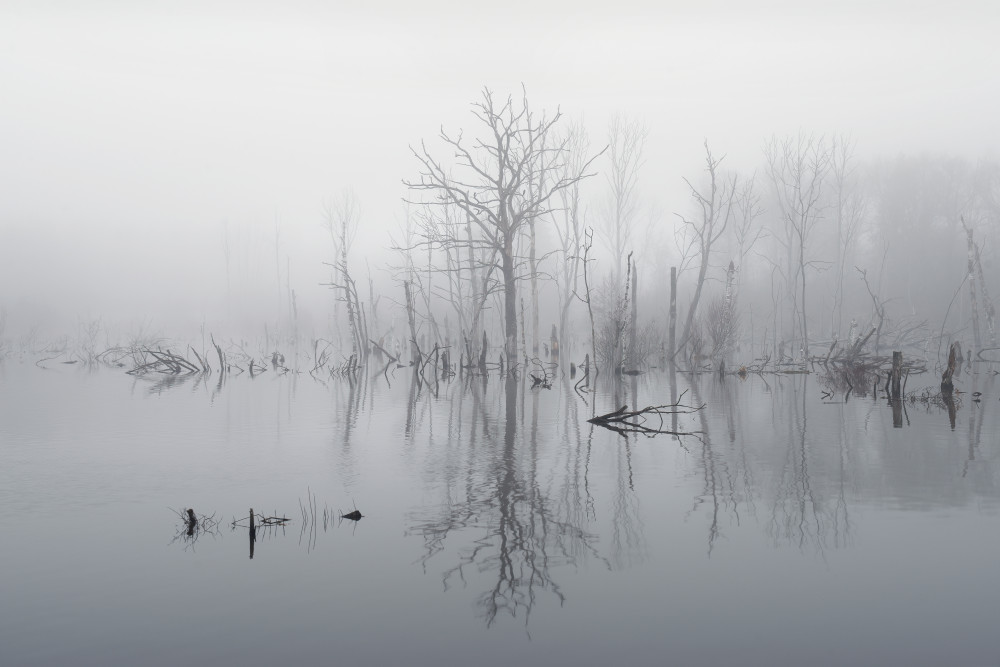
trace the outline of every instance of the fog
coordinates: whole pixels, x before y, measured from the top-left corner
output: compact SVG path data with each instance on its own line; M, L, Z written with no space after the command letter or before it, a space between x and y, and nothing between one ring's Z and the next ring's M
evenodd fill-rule
M410 146L443 153L436 133L475 128L470 108L487 87L501 98L526 91L532 106L583 124L595 154L605 145L609 121L618 113L642 123L648 131L638 178L635 248L645 279L662 285L665 267L678 262L673 234L693 205L683 178L702 184L706 139L727 170L758 175L766 217L776 214L763 176L765 140L802 134L851 137L864 182L889 182L873 173L896 174L899 188L925 193L928 182L898 175L959 163L971 170L997 159L1000 94L996 40L1000 10L992 1L946 6L939 2L719 2L616 3L600 10L569 2L509 3L481 9L474 3L218 3L106 3L5 2L0 10L0 170L0 300L9 336L33 330L73 334L80 323L99 319L109 328L153 327L167 335L186 335L199 326L231 332L279 325L293 290L305 332L320 336L329 326L335 296L328 287L335 248L324 225L324 208L351 189L360 203L360 230L349 259L357 281L372 279L391 300L403 301L390 250L405 221L406 180L416 179L420 168ZM901 298L911 286L906 276L942 270L942 284L925 305L911 298L904 308L939 318L964 272L964 237L959 226L945 266L890 264L884 299ZM894 238L870 234L860 239L851 259L876 273L884 247L904 249L913 262L932 259L944 236L923 247L904 225ZM583 187L588 225L597 226L607 181L605 160ZM991 272L998 212L983 205L974 221ZM761 312L770 307L767 269L745 272ZM849 276L855 313L867 313L871 303L856 275ZM967 208L960 202L942 215L953 228ZM730 257L723 253L711 257L716 282ZM595 269L601 276L610 269L600 246Z

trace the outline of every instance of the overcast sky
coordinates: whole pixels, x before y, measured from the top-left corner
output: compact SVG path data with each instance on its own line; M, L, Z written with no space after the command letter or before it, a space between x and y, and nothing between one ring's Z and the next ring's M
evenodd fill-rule
M367 251L388 244L384 234L400 215L401 180L417 173L407 145L433 138L440 123L455 129L470 125L469 106L485 84L504 95L525 85L533 104L584 118L596 147L611 113L621 111L644 121L650 130L642 197L669 212L685 205L673 199L680 176L698 172L700 144L706 138L738 168L754 169L764 137L805 131L854 133L863 156L936 151L974 156L995 155L1000 147L1000 2L751 2L615 2L593 8L584 2L415 2L395 3L155 2L2 2L0 22L0 306L19 314L52 310L90 317L106 313L152 315L158 306L209 310L226 291L219 269L223 224L281 231L279 254L290 258L299 294L319 288L324 235L320 226L324 200L351 186L362 200Z

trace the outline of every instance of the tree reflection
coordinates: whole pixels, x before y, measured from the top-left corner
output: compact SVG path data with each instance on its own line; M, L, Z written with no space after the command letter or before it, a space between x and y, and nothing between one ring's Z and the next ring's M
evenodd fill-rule
M518 392L525 389L514 375L503 379L503 422L493 429L485 388L470 381L471 392L457 392L452 402L449 431L442 457L445 499L437 508L411 516L410 534L420 535L424 541L423 566L446 548L446 543L464 540L456 550L457 562L442 573L442 582L447 591L456 581L468 586L468 574L485 575L491 582L475 602L486 625L491 627L498 616L523 617L526 626L539 595L546 592L562 605L565 595L552 573L560 566L577 563L582 556L597 556L597 536L584 529L589 509L586 474L588 447L581 444L579 427L563 435L577 446L563 448L561 465L539 471L538 398L531 400L531 414L524 433L519 432ZM464 405L468 400L473 404L466 429L462 429ZM572 418L567 407L566 424Z
M841 547L850 544L852 528L846 498L846 488L849 477L849 458L845 440L837 449L837 460L832 471L828 461L822 461L824 453L829 458L830 450L816 451L809 435L807 401L809 389L808 373L789 379L788 415L785 420L787 427L787 443L784 459L777 477L771 518L767 531L776 546L782 543L796 546L801 550L811 545L822 553L830 546ZM835 499L832 503L825 497L824 490L834 486Z
M331 383L337 415L331 434L331 447L339 449L339 463L338 470L345 488L350 489L357 478L357 466L356 457L353 451L355 432L358 428L359 416L374 403L374 393L369 394L368 387L374 384L367 374L362 372L357 374L348 374L342 380Z
M614 566L619 568L630 566L634 560L644 560L646 546L641 518L639 501L635 489L633 465L633 452L634 440L638 439L638 434L621 433L621 446L617 448L615 491L612 520L612 556ZM622 375L612 375L612 381L615 387L613 405L623 405L624 383ZM629 376L628 399L637 409L640 405L638 398L638 376Z
M977 454L980 447L982 429L984 417L986 411L982 406L979 397L981 393L979 389L979 375L974 373L971 377L973 381L972 388L973 399L972 404L972 413L969 418L968 451L967 459L963 468L962 477L967 477L970 468L977 459ZM954 400L948 413L954 431Z
M718 451L713 441L708 416L704 409L698 412L701 423L700 454L699 466L703 475L703 485L700 494L695 497L691 512L695 512L703 506L707 506L710 519L709 525L707 554L711 556L715 543L721 534L720 517L728 512L737 526L741 523L740 509L736 481L733 471L741 457L734 457L731 462L726 455L734 452ZM724 378L718 381L716 400L721 402L723 411L727 418L728 431L731 445L735 440L736 418L732 397ZM691 388L696 404L703 404L699 378L696 373L691 380ZM753 478L747 469L742 479L747 483ZM744 499L750 497L749 486L745 490ZM744 468L746 463L744 454L742 461Z

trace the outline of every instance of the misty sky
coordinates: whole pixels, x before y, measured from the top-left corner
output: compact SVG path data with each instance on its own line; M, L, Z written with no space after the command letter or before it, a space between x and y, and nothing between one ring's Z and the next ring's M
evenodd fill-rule
M973 156L997 155L1000 111L1000 4L993 2L617 2L598 9L581 2L421 3L0 2L0 305L17 317L140 316L165 312L212 313L226 293L221 247L224 226L255 230L247 271L277 272L276 263L291 265L292 285L304 299L323 298L323 201L351 186L361 199L365 234L359 246L373 261L400 217L401 180L417 173L407 145L433 138L440 124L453 129L471 125L468 108L485 84L505 95L525 85L533 105L583 118L598 146L610 115L619 110L647 122L650 131L641 197L669 213L683 208L678 180L699 170L705 137L739 169L755 169L764 137L805 131L854 133L861 156L937 151ZM275 262L274 225L281 229Z

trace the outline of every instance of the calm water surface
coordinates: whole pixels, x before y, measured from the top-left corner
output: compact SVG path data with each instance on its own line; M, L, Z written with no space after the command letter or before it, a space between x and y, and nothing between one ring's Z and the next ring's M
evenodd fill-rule
M593 410L671 402L669 375L661 370L578 398L567 381L539 391L493 378L414 388L406 374L317 381L306 374L176 380L135 379L117 370L55 366L45 370L12 359L0 364L0 665L342 664L347 665L1000 665L999 395L991 369L963 376L954 429L945 409L908 403L900 429L884 398L824 396L818 375L727 378L677 376L676 391L705 410L680 417L677 428L703 432L699 437L624 437L586 423ZM251 560L248 528L230 526L252 509L291 518L284 528L259 528ZM219 520L218 529L188 536L175 511L189 507ZM358 524L338 517L356 507L365 515Z

